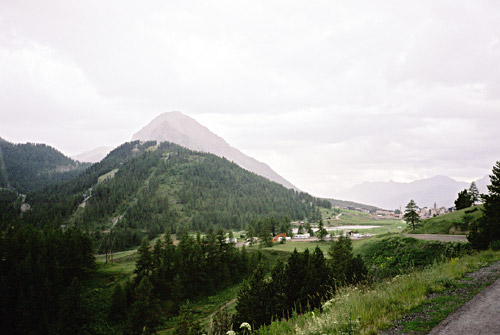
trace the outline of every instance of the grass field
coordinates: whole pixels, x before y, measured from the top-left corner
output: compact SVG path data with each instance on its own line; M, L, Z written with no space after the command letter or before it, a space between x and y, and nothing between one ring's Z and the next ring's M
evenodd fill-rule
M468 233L455 229L454 226L461 223L463 218L467 211L475 210L473 209L476 208L478 209L470 213L469 213L475 221L482 216L482 205L473 207L460 210L440 216L435 217L424 220L421 223L415 230L415 233L442 234L461 234ZM408 228L405 232L411 232Z

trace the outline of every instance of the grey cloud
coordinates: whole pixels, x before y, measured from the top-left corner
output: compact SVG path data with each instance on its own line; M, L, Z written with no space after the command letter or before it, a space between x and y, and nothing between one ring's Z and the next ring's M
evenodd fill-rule
M189 114L237 147L267 163L299 187L321 195L333 194L336 189L367 180L405 180L442 174L463 178L481 177L498 156L498 128L500 124L500 5L494 1L367 1L254 1L245 3L232 1L191 1L179 3L156 1L137 3L130 1L51 1L41 2L1 2L0 7L0 136L16 141L34 140L48 142L72 154L103 145L117 145L160 113L176 109Z

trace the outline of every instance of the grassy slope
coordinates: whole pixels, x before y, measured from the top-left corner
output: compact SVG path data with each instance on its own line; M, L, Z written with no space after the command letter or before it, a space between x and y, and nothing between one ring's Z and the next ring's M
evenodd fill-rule
M454 225L462 222L462 219L465 214L473 208L468 208L460 210L440 216L435 217L424 220L421 223L414 232L416 233L441 234L464 234L467 232L463 232L454 228ZM475 220L482 216L482 205L478 205L480 206L475 206L479 209L470 214ZM408 228L406 232L410 232Z
M312 312L281 322L276 322L261 330L259 334L348 334L354 333L367 334L376 334L378 330L391 326L394 320L428 302L428 293L443 292L449 284L454 284L467 273L478 269L500 259L500 252L485 251L472 256L467 256L444 263L437 264L426 269L406 275L402 275L366 288L352 287L343 289L336 294L335 298L325 304L323 313L319 314ZM439 320L433 318L432 323L436 324ZM441 315L442 319L446 315Z
M405 223L401 220L396 218L379 218L370 214L350 210L340 209L341 214L338 220L332 219L327 221L325 217L335 217L331 210L321 208L321 213L326 226L358 225L369 225L380 226L379 228L365 229L359 230L360 233L381 234L389 232L400 232L402 229L397 227L405 227Z

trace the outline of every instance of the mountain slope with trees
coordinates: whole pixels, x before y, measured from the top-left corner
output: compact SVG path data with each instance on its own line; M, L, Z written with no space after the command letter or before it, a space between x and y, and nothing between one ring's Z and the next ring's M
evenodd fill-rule
M20 193L24 194L30 191L36 190L48 185L73 178L84 170L90 164L83 164L68 157L50 146L43 144L28 143L24 144L14 144L4 140L0 139L0 188L10 188Z
M175 233L181 233L186 230L207 232L210 227L217 226L226 229L244 229L250 221L271 217L298 220L310 219L315 220L320 218L319 205L323 206L327 203L304 193L295 191L250 172L227 160L211 154L195 152L167 142L158 144L154 141L146 142L136 141L124 144L113 151L102 161L92 166L79 176L67 182L49 186L40 191L29 193L26 200L33 209L23 214L22 220L40 226L48 224L57 227L61 225L75 225L92 234L99 243L101 253L107 243L114 244L114 250L139 244L144 236L151 238L167 229Z

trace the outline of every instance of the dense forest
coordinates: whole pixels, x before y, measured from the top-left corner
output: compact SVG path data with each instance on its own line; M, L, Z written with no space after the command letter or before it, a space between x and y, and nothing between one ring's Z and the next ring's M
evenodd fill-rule
M41 228L48 225L53 227L74 226L86 231L93 239L98 252L117 251L138 245L144 236L150 239L167 229L180 235L185 231L199 231L206 232L213 227L241 230L246 228L249 223L266 217L287 218L294 220L316 220L320 218L319 206L331 207L330 203L313 197L305 193L294 191L241 168L235 164L215 155L191 151L170 143L142 142L137 141L124 144L113 151L101 162L93 165L76 177L66 182L55 183L28 193L25 201L32 207L14 221L28 223ZM10 223L4 220L3 227Z
M25 225L21 227L11 227L0 232L0 322L3 332L11 334L75 334L85 329L86 320L79 317L85 313L84 307L81 303L81 281L89 277L95 269L95 265L91 241L88 236L77 230L46 229L42 231L29 225Z
M27 192L39 189L45 186L74 178L90 165L87 163L82 163L72 160L48 145L28 143L24 144L13 144L0 139L0 188L10 188L20 193L26 194Z

